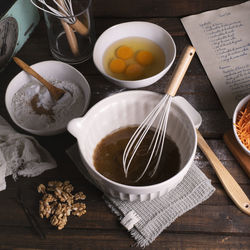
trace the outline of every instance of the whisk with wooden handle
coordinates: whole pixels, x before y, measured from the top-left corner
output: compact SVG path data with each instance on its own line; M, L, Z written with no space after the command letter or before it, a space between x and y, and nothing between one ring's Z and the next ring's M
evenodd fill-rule
M156 120L158 121L156 126L154 135L148 149L148 152L151 152L148 160L146 165L144 169L140 175L134 182L138 182L145 174L153 160L157 162L150 174L151 178L155 173L159 165L163 149L165 139L166 135L167 125L169 112L171 104L172 98L176 93L180 85L190 63L195 53L195 49L191 46L187 46L183 51L175 69L169 84L165 90L165 95L140 125L130 139L124 151L123 156L123 168L125 176L127 177L130 165L135 157L139 147L143 142L145 137L149 130L153 125Z
M88 27L80 21L79 21L77 17L75 17L72 4L72 0L51 0L51 3L55 3L54 4L56 8L52 7L48 2L47 4L48 0L31 0L32 4L41 10L51 14L59 18L63 18L63 20L69 24L69 25L81 35L85 35L89 32ZM38 4L40 2L41 6Z

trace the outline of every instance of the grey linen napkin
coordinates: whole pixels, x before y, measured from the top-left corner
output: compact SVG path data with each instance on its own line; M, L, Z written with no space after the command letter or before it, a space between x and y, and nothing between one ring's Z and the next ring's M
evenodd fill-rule
M193 162L193 165L179 185L168 193L159 198L157 198L151 201L137 202L121 201L121 200L110 197L104 195L104 200L113 213L117 215L124 226L126 226L126 221L124 224L124 220L135 220L132 229L129 230L131 235L140 247L145 247L154 241L158 235L180 216L207 199L212 195L215 190L210 181L197 166ZM76 165L88 180L95 184L90 178L87 172L84 171L77 146L76 143L66 151Z

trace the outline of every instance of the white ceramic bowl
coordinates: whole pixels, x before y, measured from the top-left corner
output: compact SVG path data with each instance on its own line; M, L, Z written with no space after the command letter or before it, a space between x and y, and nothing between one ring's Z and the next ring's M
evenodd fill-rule
M113 26L102 33L95 43L93 54L93 59L96 66L99 71L110 81L121 87L132 89L145 87L150 85L154 83L164 76L170 68L174 61L176 56L176 47L174 41L170 35L166 30L159 26L155 24L147 22L140 22L137 21L133 22L129 22L123 23ZM146 38L151 40L161 47L164 52L166 61L165 66L163 70L157 74L151 77L140 80L129 81L127 80L120 80L110 76L105 71L103 64L103 57L104 53L109 46L115 42L121 39L130 37L139 37Z
M248 95L244 97L237 105L234 111L232 122L233 129L235 137L241 148L250 156L250 150L248 150L244 144L243 144L239 138L237 133L235 123L236 125L236 119L239 112L245 104L249 101L250 101L250 95Z
M150 200L161 196L175 187L183 178L192 164L196 150L197 142L195 127L189 116L183 108L188 107L188 103L184 98L176 97L173 100L169 116L167 132L175 142L179 149L181 157L181 162L180 171L173 177L161 183L148 186L132 186L120 184L110 180L97 172L93 164L93 155L96 145L107 135L117 129L131 125L137 125L141 123L146 116L161 99L163 95L148 91L136 90L138 91L127 91L105 98L92 107L82 118L76 118L69 122L68 127L69 132L77 138L81 157L85 167L79 170L84 173L86 167L91 178L97 186L100 189L105 193L121 200L139 201ZM201 120L198 116L198 125L199 126Z
M51 79L61 81L71 82L77 84L83 92L84 97L83 104L83 108L81 114L78 116L82 116L85 112L88 106L90 99L91 94L89 85L87 81L83 75L77 70L71 66L65 63L57 61L43 61L30 66L45 79ZM27 73L22 71L14 77L9 84L6 91L5 98L5 103L10 116L15 124L22 128L24 130L32 134L46 136L58 134L64 132L66 129L67 121L64 125L54 128L33 129L25 127L20 124L15 117L11 103L12 103L12 99L14 95L22 86L31 81L38 81Z

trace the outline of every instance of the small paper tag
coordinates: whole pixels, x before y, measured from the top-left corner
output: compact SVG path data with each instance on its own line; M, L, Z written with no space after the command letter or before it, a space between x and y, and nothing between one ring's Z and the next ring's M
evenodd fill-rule
M136 223L142 219L136 214L134 210L132 210L128 213L127 213L125 217L121 220L121 224L129 231L133 228Z

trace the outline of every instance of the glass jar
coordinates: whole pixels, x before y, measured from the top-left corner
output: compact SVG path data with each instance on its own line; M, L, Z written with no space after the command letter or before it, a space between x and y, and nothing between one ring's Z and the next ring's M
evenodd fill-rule
M59 15L54 15L45 11L44 14L47 29L50 48L52 55L57 59L64 62L71 64L76 64L81 63L89 59L92 55L92 51L94 46L95 38L94 23L91 10L92 4L92 0L57 0L61 7L61 8L55 5L52 7L59 10ZM72 4L72 10L68 10L67 9L67 5L70 1ZM68 14L63 13L67 10Z

